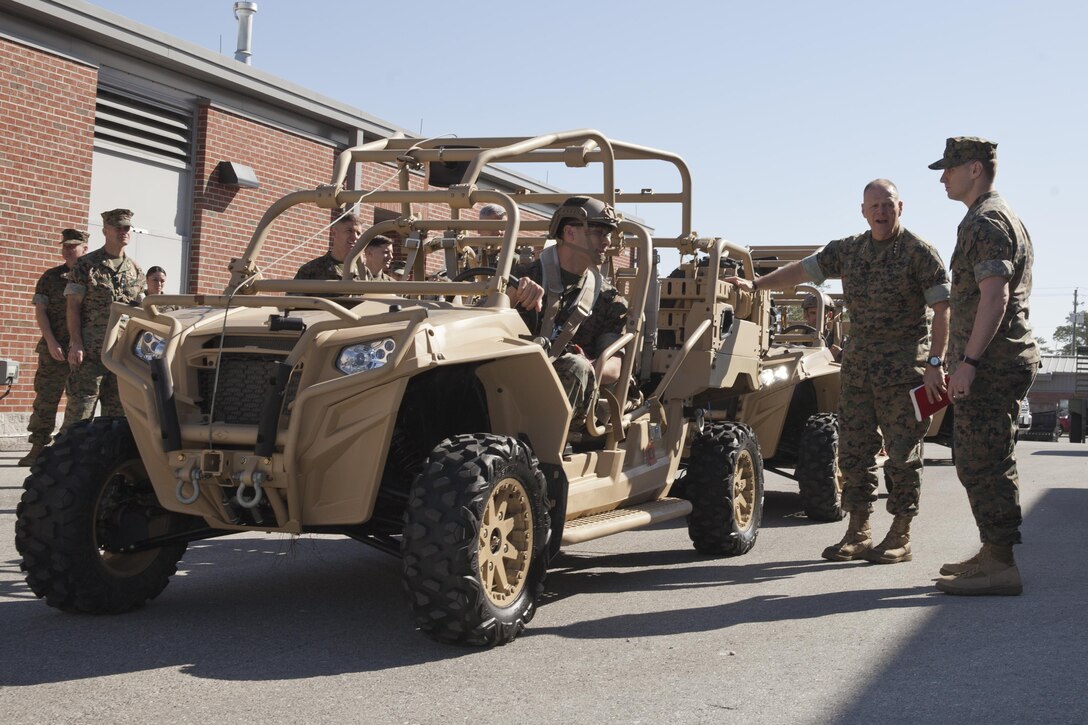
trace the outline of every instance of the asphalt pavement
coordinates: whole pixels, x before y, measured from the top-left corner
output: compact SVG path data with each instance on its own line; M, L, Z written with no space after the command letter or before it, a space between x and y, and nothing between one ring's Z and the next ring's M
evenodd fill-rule
M541 607L524 635L509 645L485 651L435 644L414 629L400 588L398 560L350 540L332 537L241 535L191 544L170 586L145 608L119 616L79 616L53 610L32 595L22 577L14 544L15 509L27 470L14 465L22 453L0 451L0 712L7 723L519 723L1088 723L1088 556L1088 446L1060 442L1019 444L1025 544L1016 550L1026 587L1020 598L957 598L941 594L932 587L941 563L967 557L978 548L977 531L945 448L929 445L921 512L914 528L914 561L893 566L826 562L818 553L840 538L846 523L813 524L803 516L793 483L770 473L763 525L755 548L742 558L713 560L692 550L683 520L571 547L554 563ZM892 518L880 503L873 532L881 538Z

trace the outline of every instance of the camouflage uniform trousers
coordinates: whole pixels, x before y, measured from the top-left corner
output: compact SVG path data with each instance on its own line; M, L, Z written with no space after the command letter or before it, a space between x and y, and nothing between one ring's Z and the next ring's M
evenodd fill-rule
M916 420L908 392L921 382L887 385L873 381L864 369L856 368L842 378L840 405L839 462L843 479L842 508L849 512L872 511L878 484L876 458L883 442L888 458L884 465L889 491L886 510L894 516L916 516L918 511L923 466L922 440L929 426L929 418L922 422Z
M103 416L124 416L119 396L116 376L105 368L99 355L87 354L82 364L71 373L67 392L67 404L62 430L66 430L73 424L93 417L96 403L101 402Z
M592 363L582 355L571 353L564 353L553 362L553 366L567 395L568 401L573 409L570 428L574 430L584 426L588 408L595 398L597 390L597 382Z
M56 361L47 353L40 353L34 379L35 396L32 415L27 428L30 434L28 440L33 445L47 445L51 442L53 432L56 426L56 417L60 399L66 388L70 371L70 367L67 361Z
M1014 448L1014 431L1020 403L1029 390L1037 371L1036 364L1023 367L1000 370L981 369L977 372L968 397L955 403L954 440L957 474L966 491L982 542L1002 546L1009 546L1021 543L1020 527L1022 516L1019 500L1019 484Z

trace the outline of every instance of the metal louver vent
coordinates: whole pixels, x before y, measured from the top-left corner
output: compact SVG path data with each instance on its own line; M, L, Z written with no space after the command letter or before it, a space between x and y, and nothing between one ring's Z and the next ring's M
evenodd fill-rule
M166 109L143 100L108 90L100 87L97 93L95 117L95 139L121 148L172 160L187 165L190 160L192 116L184 111Z

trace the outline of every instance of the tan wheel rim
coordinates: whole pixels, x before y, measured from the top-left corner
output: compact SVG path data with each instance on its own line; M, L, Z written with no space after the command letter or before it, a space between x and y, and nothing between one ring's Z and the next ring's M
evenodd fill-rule
M749 451L741 450L738 456L734 474L733 499L734 520L739 528L744 529L748 528L753 518L756 502L756 472L754 462Z
M521 482L514 478L505 478L494 487L485 505L480 526L478 559L481 583L488 598L495 606L504 607L513 602L523 590L530 566L533 547L533 517L528 496Z
M120 577L133 576L142 572L151 564L160 552L159 548L128 554L108 551L100 539L102 527L115 524L117 506L130 505L132 501L153 497L143 465L138 459L121 464L109 476L109 483L103 487L95 506L94 539L101 563L112 575ZM149 535L165 534L164 520L149 522Z

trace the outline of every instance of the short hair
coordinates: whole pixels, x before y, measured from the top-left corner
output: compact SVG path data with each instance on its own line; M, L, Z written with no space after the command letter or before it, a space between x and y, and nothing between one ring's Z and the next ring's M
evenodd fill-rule
M490 203L482 207L479 212L479 216L482 220L484 218L503 219L506 217L506 210L498 204Z
M376 235L369 240L366 246L368 248L372 246L379 245L393 245L394 243L392 239L386 236L380 235Z
M996 157L984 160L979 160L979 162L982 166L982 172L983 174L989 182L993 182L996 176L997 161Z
M349 222L349 221L354 224L362 224L362 220L360 216L352 210L344 209L334 210L332 216L332 224L334 225Z
M871 190L879 188L884 189L892 193L897 199L899 196L897 186L890 180L882 178L878 178L867 183L863 190L863 196Z
M817 299L815 295L809 294L803 298L801 305L802 309L809 309L816 308L817 304ZM835 304L832 298L822 293L821 294L824 300L825 312L834 311L835 309Z
M163 267L155 265L149 268L145 274L145 278L149 277L154 274L161 272L163 275L167 275L166 271Z

